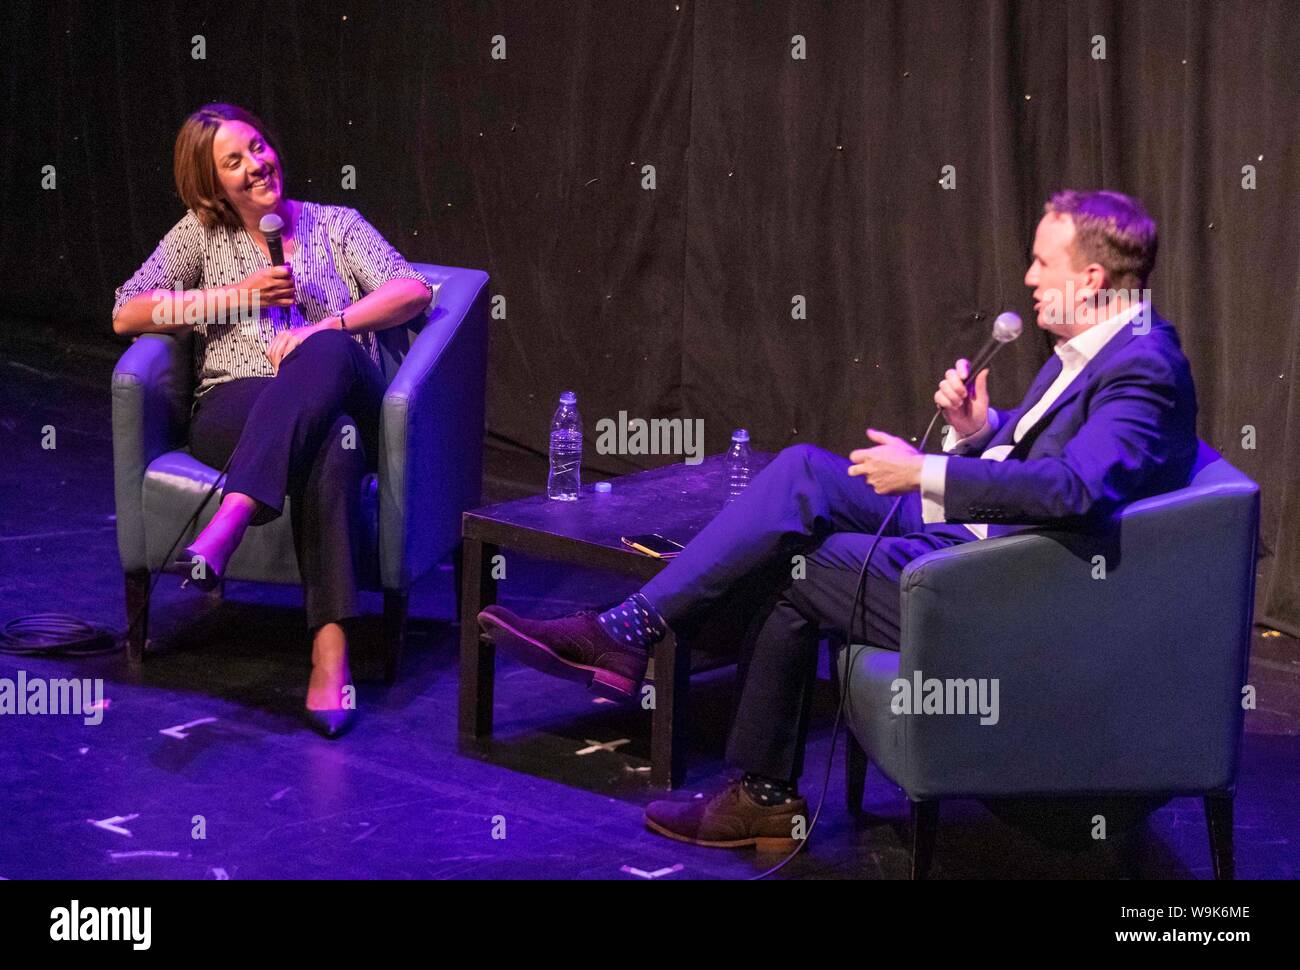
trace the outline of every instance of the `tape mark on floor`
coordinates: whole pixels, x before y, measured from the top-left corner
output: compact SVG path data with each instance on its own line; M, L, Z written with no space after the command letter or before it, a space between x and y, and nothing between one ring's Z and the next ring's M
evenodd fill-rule
M585 756L600 751L614 752L617 747L630 743L630 739L625 738L603 743L590 739L584 739L589 747L580 749L575 753L579 756Z
M651 879L659 878L680 871L684 869L684 865L679 863L672 866L663 868L650 872L638 868L625 865L620 867L620 871L640 878Z
M114 860L118 860L142 857L173 858L177 858L180 854L175 851L151 850L136 850L138 851L116 852L110 852L109 855Z
M132 833L127 829L122 827L119 823L130 821L139 817L139 813L135 813L125 816L115 816L101 820L86 819L90 824L101 829L128 837L132 837Z
M161 729L159 733L176 739L186 739L188 735L185 730L209 723L215 723L218 719L214 717L196 719L196 720L164 729Z

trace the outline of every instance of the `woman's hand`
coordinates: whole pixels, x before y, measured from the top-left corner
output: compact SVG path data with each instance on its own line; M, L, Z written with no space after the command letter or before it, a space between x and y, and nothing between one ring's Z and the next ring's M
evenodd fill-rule
M336 329L332 324L336 317L330 317L315 324L291 329L277 333L271 342L266 354L273 367L273 373L277 375L281 361L286 357L300 344L312 335L323 330Z
M263 268L251 274L238 284L239 291L250 293L250 299L256 299L261 306L276 306L285 307L292 306L295 301L295 293L291 267L287 264Z

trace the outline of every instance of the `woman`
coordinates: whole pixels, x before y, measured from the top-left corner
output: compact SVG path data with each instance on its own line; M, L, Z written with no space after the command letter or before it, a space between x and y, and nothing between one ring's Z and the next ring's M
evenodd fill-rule
M432 305L437 291L354 209L291 200L284 196L284 165L270 133L257 117L234 105L209 103L185 119L175 142L174 171L178 195L189 210L131 279L116 291L113 330L124 335L192 329L197 384L190 425L190 451L215 469L230 464L219 509L181 558L197 586L215 587L247 529L278 518L289 494L294 541L303 582L307 622L313 635L312 670L304 709L310 725L325 736L338 737L350 727L355 713L343 621L358 615L356 546L361 480L376 464L380 407L385 386L374 332L405 323ZM258 223L270 214L281 218L284 265L275 266Z

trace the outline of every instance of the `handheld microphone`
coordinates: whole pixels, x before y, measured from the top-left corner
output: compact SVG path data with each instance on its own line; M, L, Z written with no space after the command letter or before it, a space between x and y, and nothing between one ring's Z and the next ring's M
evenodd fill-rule
M985 367L1003 346L1017 339L1022 334L1023 324L1019 315L1012 311L1005 311L996 318L990 336L974 359L968 372L968 386L973 386L976 375Z
M278 266L285 264L282 240L282 235L284 224L282 218L273 212L262 217L259 222L259 229L265 237L272 264ZM283 312L279 315L286 328L291 320L290 307L280 308Z
M262 217L259 223L259 228L266 240L271 259L272 265L284 265L284 256L282 243L283 221L276 213L271 213Z

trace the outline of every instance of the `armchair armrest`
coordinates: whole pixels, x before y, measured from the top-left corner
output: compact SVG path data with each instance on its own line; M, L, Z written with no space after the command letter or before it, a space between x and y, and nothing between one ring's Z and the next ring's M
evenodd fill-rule
M391 382L383 402L379 471L380 505L379 544L381 577L384 588L406 589L459 544L462 511L479 505L481 495L487 350L487 274L476 270L416 265L433 283L441 282L437 304Z
M976 717L943 715L903 717L904 744L919 776L907 780L909 791L996 795L1073 793L1200 792L1233 785L1243 716L1241 703L1251 632L1259 494L1255 484L1236 473L1236 479L1214 481L1136 502L1116 516L1107 534L1038 531L960 545L917 558L902 573L900 678L997 680L997 723L983 726Z
M146 468L157 457L184 444L191 402L192 388L189 338L162 334L144 334L135 339L115 365L111 389L116 521L120 558L125 571L147 567L142 496L142 485Z

